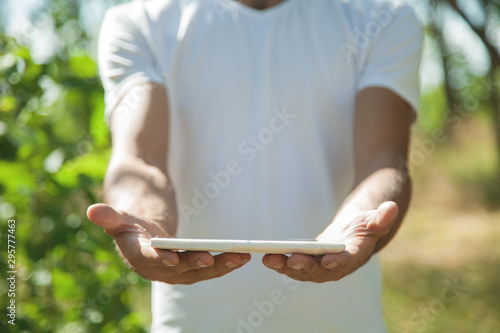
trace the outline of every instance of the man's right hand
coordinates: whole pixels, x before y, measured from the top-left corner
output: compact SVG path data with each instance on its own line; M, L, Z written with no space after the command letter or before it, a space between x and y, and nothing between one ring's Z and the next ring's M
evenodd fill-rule
M241 267L250 260L250 254L225 253L213 256L208 252L175 252L151 247L150 239L157 236L162 237L171 237L168 233L156 224L151 221L121 211L117 211L107 204L94 204L87 209L87 217L95 224L102 227L107 234L114 238L117 248L125 262L140 275L150 280L164 282L170 284L190 284L219 277Z

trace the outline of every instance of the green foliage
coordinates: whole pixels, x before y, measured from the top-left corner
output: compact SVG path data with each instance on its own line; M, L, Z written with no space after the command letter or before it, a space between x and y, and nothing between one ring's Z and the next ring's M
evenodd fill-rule
M5 254L8 219L16 219L16 267L17 271L16 292L17 309L16 326L8 325L6 315L1 316L0 331L49 332L143 332L147 321L133 309L134 299L132 285L146 291L149 285L127 269L116 254L111 238L87 220L85 213L87 205L101 200L100 191L110 151L109 133L103 121L103 89L98 79L96 62L87 53L88 40L78 23L78 1L54 1L48 8L54 20L58 35L65 38L67 43L45 65L33 62L28 48L20 44L15 38L0 36L0 232ZM0 280L1 306L4 310L9 300L6 294L8 287L6 279ZM7 271L7 258L3 254L0 259L2 273Z
M30 49L15 39L0 34L0 235L2 246L0 264L1 272L7 272L7 258L3 254L6 247L8 219L16 219L16 268L18 272L16 290L17 311L16 326L8 325L6 315L0 316L0 332L145 332L149 317L147 308L137 312L138 307L148 305L149 284L125 267L115 252L111 238L86 220L85 211L88 205L101 200L100 190L110 152L109 133L103 121L103 89L98 79L96 62L89 53L91 42L79 21L79 0L51 0L39 15L49 14L61 45L49 61L39 64L32 59ZM485 289L477 296L464 297L445 310L435 321L429 321L428 331L443 331L452 320L458 320L452 325L456 332L478 329L472 324L486 312L491 322L498 311L498 272L486 273L480 282L473 280L474 272L470 269L462 273L425 270L409 266L388 273L386 298L392 305L388 314L389 325L396 331L414 330L410 316L422 306L427 308L432 301L425 295L440 295L445 279L459 275L475 289ZM448 102L445 85L423 92L419 129L427 137L437 129L443 128L463 130L468 119L474 114L488 114L490 95L498 86L489 80L472 73L461 55L456 52L446 55L452 72L454 101ZM470 147L464 155L473 157L453 168L461 158L457 152L445 154L437 150L441 157L440 164L467 187L478 185L482 188L491 187L491 197L498 205L498 182L492 181L493 165L492 153L485 155L484 150ZM486 298L488 307L470 312L464 304L465 300L480 303L479 297ZM0 281L1 307L6 308L8 284L4 278ZM497 262L478 265L479 271L485 272ZM446 131L446 139L454 136ZM437 140L433 144L447 145Z

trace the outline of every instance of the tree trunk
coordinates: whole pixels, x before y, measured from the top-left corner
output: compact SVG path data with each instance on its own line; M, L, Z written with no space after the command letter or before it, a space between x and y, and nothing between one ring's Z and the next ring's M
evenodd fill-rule
M496 142L497 154L497 174L499 182L500 180L500 101L498 89L495 79L495 72L496 72L493 68L489 73L489 79L491 87L490 97L490 101L492 110L491 114L494 128Z
M488 75L491 87L490 92L491 115L493 122L494 130L496 138L497 160L499 167L498 174L500 180L500 101L497 87L495 79L495 74L498 68L500 68L500 57L499 50L488 39L485 28L487 26L487 22L480 27L475 26L469 19L463 10L458 5L456 0L447 0L446 2L458 13L476 34L478 36L485 46L489 55L491 63L491 68Z

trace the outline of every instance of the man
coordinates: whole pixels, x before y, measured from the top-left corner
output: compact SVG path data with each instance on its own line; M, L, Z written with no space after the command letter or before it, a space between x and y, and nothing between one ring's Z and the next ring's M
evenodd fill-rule
M99 63L106 92L106 113L112 130L113 151L104 186L106 203L89 206L88 217L114 238L122 258L138 273L152 282L152 332L386 332L380 301L381 281L377 252L389 242L400 225L410 199L410 183L406 162L410 126L418 106L418 73L422 33L412 11L404 5L383 0L246 0L158 0L133 2L110 9L102 26L99 49ZM150 248L149 239L156 236L167 237L247 239L314 239L346 243L346 251L319 257L304 255L266 255L259 261L247 254L195 252L178 253Z

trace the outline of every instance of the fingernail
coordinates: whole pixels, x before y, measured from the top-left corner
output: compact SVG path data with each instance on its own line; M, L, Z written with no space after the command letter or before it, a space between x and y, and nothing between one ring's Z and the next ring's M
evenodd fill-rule
M166 266L170 266L168 267L174 266L170 261L164 258L163 260L162 258L162 263Z
M336 261L334 261L332 262L326 266L326 269L332 269L338 266L338 262Z
M200 259L199 258L196 262L196 265L200 267L208 267L208 264L207 264Z
M280 262L272 266L276 269L281 269L283 268L283 264L284 263Z
M225 266L229 268L232 268L237 266L237 264L228 260L225 261Z
M304 264L302 263L298 263L292 266L291 267L291 268L296 270L300 270L304 268Z

